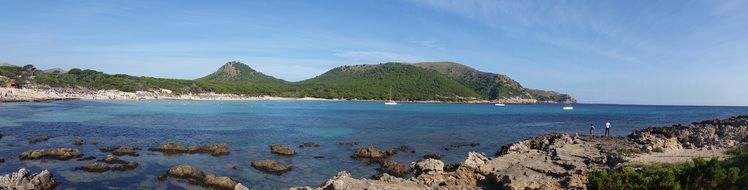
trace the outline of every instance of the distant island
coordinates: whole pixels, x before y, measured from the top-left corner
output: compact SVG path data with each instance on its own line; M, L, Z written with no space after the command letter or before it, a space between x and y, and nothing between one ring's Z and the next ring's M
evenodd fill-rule
M392 88L392 99L399 101L433 101L487 103L542 103L577 102L574 98L568 95L552 91L525 88L518 82L505 75L479 71L468 66L452 62L399 63L392 62L379 64L342 66L333 69L313 78L297 82L290 82L267 75L253 69L248 65L235 61L229 61L212 74L193 80L156 78L143 76L139 77L122 74L107 74L96 70L74 68L68 71L57 69L39 70L32 65L18 66L7 64L0 65L0 84L7 88L20 87L36 89L65 88L95 91L106 90L115 90L125 92L148 92L165 91L178 95L212 93L248 96L265 96L295 98L311 97L316 98L350 100L385 100L389 98L389 89Z

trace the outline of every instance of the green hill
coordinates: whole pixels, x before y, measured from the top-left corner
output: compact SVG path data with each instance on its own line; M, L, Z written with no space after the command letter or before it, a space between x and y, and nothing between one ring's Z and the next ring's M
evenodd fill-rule
M232 82L192 80L173 79L169 79L149 77L140 77L121 74L108 74L93 70L83 70L75 68L65 73L55 72L48 72L38 71L34 72L34 80L37 85L43 85L51 87L55 87L76 88L94 90L105 90L114 89L127 92L156 90L161 89L168 89L178 94L196 93L211 92L236 94L259 95L277 95L281 92L281 88L275 85L263 84L252 84Z
M225 64L221 67L215 72L207 76L203 77L197 80L209 81L236 82L247 83L270 84L277 84L286 83L286 81L270 76L264 74L253 69L247 65L240 62L230 61Z
M463 83L468 86L479 94L482 99L494 100L500 98L518 97L523 98L531 98L531 96L519 83L504 75L497 74L479 71L470 67L460 64L452 62L426 62L413 64L419 67L430 69L446 75Z
M330 98L342 98L383 100L388 98L389 88L392 87L392 93L393 99L400 100L469 100L476 99L479 95L469 88L443 74L430 70L425 69L408 64L398 63L384 63L386 64L370 65L344 66L335 68L319 76L297 83L296 87L300 90L302 95L306 96Z
M576 101L568 95L550 91L527 89L507 76L479 71L461 64L450 62L433 62L412 64L398 63L390 63L370 65L340 66L316 77L298 82L287 82L254 70L248 66L239 62L228 62L215 72L205 77L194 80L172 79L133 76L122 74L108 74L93 70L70 69L67 73L60 69L47 71L38 70L31 65L21 67L9 65L0 66L0 82L12 80L23 86L33 88L60 87L96 90L105 90L114 89L127 92L167 89L179 94L212 92L230 94L241 94L253 96L265 95L289 97L306 97L372 100L383 100L388 98L390 88L392 88L392 98L396 100L430 100L453 101L486 100L513 98L535 99L541 101Z
M454 79L459 81L472 89L478 93L482 99L486 99L490 100L512 98L535 99L539 101L557 101L561 102L568 101L577 102L568 95L556 92L524 88L521 84L507 76L504 75L480 71L462 64L451 62L424 62L422 63L415 63L416 66L433 70L446 75Z

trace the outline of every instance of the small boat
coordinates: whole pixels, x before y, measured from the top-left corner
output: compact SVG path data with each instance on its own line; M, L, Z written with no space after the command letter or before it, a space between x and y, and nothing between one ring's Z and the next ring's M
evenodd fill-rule
M495 104L495 106L506 106L506 105L502 103L499 103Z
M561 109L566 110L572 110L575 108L571 106L565 106Z
M390 87L389 93L389 97L387 101L383 104L388 105L398 105L398 103L392 100L392 87Z

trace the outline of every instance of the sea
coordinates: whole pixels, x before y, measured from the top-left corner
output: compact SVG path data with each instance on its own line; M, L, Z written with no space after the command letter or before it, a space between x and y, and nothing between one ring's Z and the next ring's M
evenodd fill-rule
M0 157L5 157L5 162L0 164L0 175L25 167L36 173L47 168L58 182L57 189L201 189L176 179L158 180L170 167L177 165L193 165L208 174L228 176L253 189L286 189L293 186L319 186L341 171L347 171L357 178L367 178L377 174L378 164L350 158L357 148L372 146L387 149L405 145L415 150L396 154L389 159L405 164L417 161L425 154L440 154L445 163L462 162L471 150L492 156L504 145L527 138L547 133L587 134L590 125L596 126L595 135L602 135L605 121L612 124L612 136L625 136L635 130L655 126L685 125L698 121L748 114L748 107L682 106L575 104L573 110L562 110L563 104L543 104L495 106L491 104L403 103L393 106L385 105L381 102L335 101L175 101L163 100L141 101L102 101L82 100L41 103L0 103ZM18 160L19 153L27 150L59 147L80 148L85 155L102 159L108 154L100 151L99 147L129 145L140 148L139 157L123 156L119 159L139 162L139 168L129 171L112 171L101 173L88 173L75 168L95 161L59 160ZM176 142L188 145L227 143L231 154L217 157L206 154L167 155L146 150L165 142ZM250 161L268 158L292 166L292 170L281 175L264 173L251 167ZM284 144L296 149L296 156L272 155L269 144ZM27 142L29 138L48 134L50 140L33 144ZM305 142L317 143L319 147L299 148ZM77 138L83 138L87 143L79 146L72 143Z

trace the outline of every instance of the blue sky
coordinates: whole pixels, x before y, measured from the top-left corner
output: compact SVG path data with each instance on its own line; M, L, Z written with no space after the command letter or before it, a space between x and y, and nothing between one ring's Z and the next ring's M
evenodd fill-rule
M390 61L416 62L448 60L462 63L484 71L506 74L527 87L554 90L569 93L585 103L724 105L748 105L748 10L748 1L736 0L707 1L527 1L436 0L412 1L166 1L24 1L0 0L0 61L18 65L33 64L40 68L89 68L111 73L190 79L207 75L229 60L241 61L267 74L293 81L311 78L339 65L379 63Z

